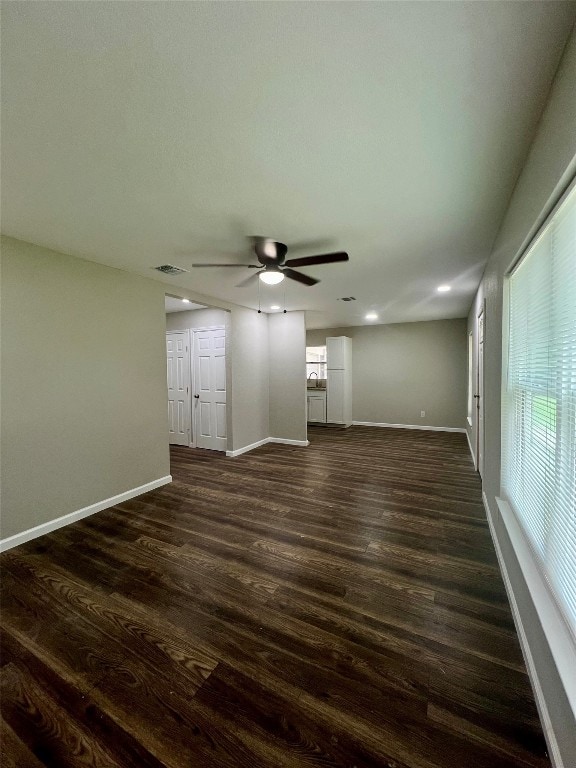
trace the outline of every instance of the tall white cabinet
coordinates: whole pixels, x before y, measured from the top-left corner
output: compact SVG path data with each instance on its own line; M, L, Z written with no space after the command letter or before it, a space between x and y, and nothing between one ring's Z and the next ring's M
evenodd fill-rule
M327 391L326 395L327 403L326 421L330 423L341 424L347 427L352 425L352 340L348 337L342 336L338 337L327 337L326 341L327 353Z

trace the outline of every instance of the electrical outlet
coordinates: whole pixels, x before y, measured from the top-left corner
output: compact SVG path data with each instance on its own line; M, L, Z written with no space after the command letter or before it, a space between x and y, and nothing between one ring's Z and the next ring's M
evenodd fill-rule
M425 411L423 410L421 410L420 415L422 418L425 417Z

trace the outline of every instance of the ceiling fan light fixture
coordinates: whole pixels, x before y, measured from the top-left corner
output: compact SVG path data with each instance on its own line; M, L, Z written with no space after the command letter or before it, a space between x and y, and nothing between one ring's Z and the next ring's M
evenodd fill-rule
M261 281L265 283L270 285L274 285L278 284L284 280L284 275L280 270L276 270L267 269L259 273L259 277Z

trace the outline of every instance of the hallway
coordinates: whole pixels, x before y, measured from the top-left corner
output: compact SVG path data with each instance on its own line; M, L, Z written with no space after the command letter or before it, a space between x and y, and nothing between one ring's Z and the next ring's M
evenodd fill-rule
M480 482L472 464L464 434L352 426L349 430L309 429L309 448L270 444L236 458L182 447L171 448L173 483L2 554L2 664L0 680L6 765L53 766L290 767L311 765L404 768L505 768L549 765L541 729L481 501Z

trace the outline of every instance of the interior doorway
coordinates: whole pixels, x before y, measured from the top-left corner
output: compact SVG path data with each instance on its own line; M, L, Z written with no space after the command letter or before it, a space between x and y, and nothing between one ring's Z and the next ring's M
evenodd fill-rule
M484 462L484 353L485 331L485 312L483 307L477 318L477 369L476 392L474 396L476 404L476 445L477 469L481 477L483 476Z
M231 323L230 313L225 310L204 305L167 293L165 297L166 323L166 341L168 394L169 444L216 450L225 452L230 449L232 429L230 405L227 401L231 386L231 362L227 357L227 339L230 333Z

